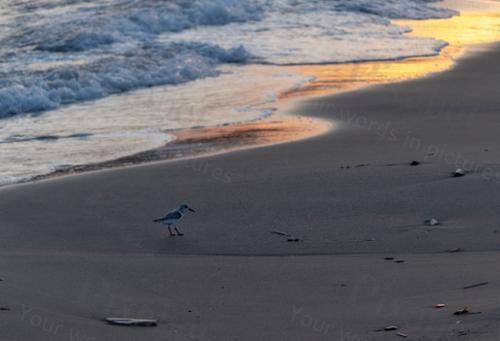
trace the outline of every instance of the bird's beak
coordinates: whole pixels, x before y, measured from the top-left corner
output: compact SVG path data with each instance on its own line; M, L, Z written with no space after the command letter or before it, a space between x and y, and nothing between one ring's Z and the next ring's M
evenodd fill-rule
M192 212L196 212L194 209L190 208L187 209Z

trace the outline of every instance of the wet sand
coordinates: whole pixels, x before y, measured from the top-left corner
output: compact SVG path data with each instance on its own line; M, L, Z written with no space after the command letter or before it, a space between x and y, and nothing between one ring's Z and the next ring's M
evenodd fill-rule
M30 182L93 171L97 171L160 161L183 160L195 158L199 156L208 156L251 148L261 147L305 139L327 132L333 127L332 122L301 116L293 116L280 113L258 120L236 124L180 130L175 131L176 140L158 148L112 160L91 164L75 165L46 174L27 179L23 182Z

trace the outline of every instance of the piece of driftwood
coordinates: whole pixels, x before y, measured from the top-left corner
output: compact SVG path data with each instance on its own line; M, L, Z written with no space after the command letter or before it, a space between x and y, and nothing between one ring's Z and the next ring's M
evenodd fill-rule
M443 308L447 305L443 304L437 304L436 303L435 308Z
M453 313L455 315L461 315L468 314L470 313L467 307L464 308L459 310L458 310Z
M454 249L449 249L444 252L452 253L456 253L461 252L464 250L461 248L452 248Z
M408 335L401 332L397 332L396 336L397 335L401 337L406 338L408 337Z
M396 258L392 257L385 257L384 260L393 260Z
M469 315L476 314L480 314L483 312L473 312L469 311L468 307L464 307L463 309L458 310L453 313L453 315L462 315L471 314Z
M303 240L300 238L288 238L287 241L290 242L300 242Z
M391 325L381 328L379 328L374 330L375 332L392 331L394 331L398 329L398 327L393 325Z
M420 165L420 162L415 160L411 162L410 165L412 166L416 166Z
M131 326L148 327L152 327L157 326L158 323L157 320L147 319L126 318L116 317L110 317L105 319L105 320L108 324L124 326Z
M293 236L290 234L285 232L279 231L271 231L271 233L283 236L289 237Z
M395 263L402 264L400 263L405 263L405 260L395 260Z
M486 331L478 331L464 330L460 330L462 331L458 331L457 335L459 336L463 336L475 334L488 334L488 332Z
M488 285L490 283L488 282L482 282L480 283L474 284L463 287L463 289L470 289L482 286Z

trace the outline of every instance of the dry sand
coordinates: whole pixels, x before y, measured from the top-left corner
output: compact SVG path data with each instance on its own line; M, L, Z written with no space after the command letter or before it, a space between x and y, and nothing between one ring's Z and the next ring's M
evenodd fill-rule
M397 332L407 333L409 340L497 340L500 333L499 308L500 272L495 271L500 260L498 253L476 253L400 255L406 262L400 265L383 259L381 255L256 257L204 256L100 255L87 253L41 252L1 252L0 269L5 280L1 283L2 305L13 309L9 311L0 311L2 323L1 340L37 341L70 340L175 340L340 340L351 341L374 340L398 340ZM159 327L151 328L110 326L101 321L106 316L129 316L159 319ZM466 306L477 314L454 316L453 312ZM490 285L466 290L462 287L488 280ZM398 331L382 332L374 331L392 325L399 327ZM447 306L439 310L433 307L443 302Z
M308 101L295 112L335 122L336 130L318 137L296 142L202 158L159 163L79 175L8 187L0 189L1 304L12 309L2 312L2 340L383 340L400 339L394 332L374 332L379 328L394 324L412 340L498 340L500 336L500 275L498 268L500 181L500 98L498 88L500 77L500 47L496 44L461 60L453 70L419 80L375 87ZM188 203L198 211L183 221L184 237L169 238L163 228L150 220L182 202ZM132 328L108 326L99 320L109 315L160 318L159 328ZM273 230L285 231L305 240L295 243L287 242L285 237L269 233ZM459 167L470 171L465 177L451 178L448 174ZM452 316L452 312L465 306L479 314ZM423 221L436 216L444 224L434 227L424 226ZM463 286L486 281L490 284L464 291ZM407 261L399 264L383 259L389 255ZM434 309L436 303L446 303L446 308ZM464 252L446 253L460 247ZM412 159L422 164L410 167Z

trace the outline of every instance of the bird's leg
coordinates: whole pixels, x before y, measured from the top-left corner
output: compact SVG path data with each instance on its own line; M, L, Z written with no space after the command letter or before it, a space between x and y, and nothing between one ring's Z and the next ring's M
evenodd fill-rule
M180 232L176 226L174 226L175 231L176 231L178 236L183 236L184 234Z
M171 228L171 225L167 225L170 235L170 236L174 236L176 235L172 232Z

